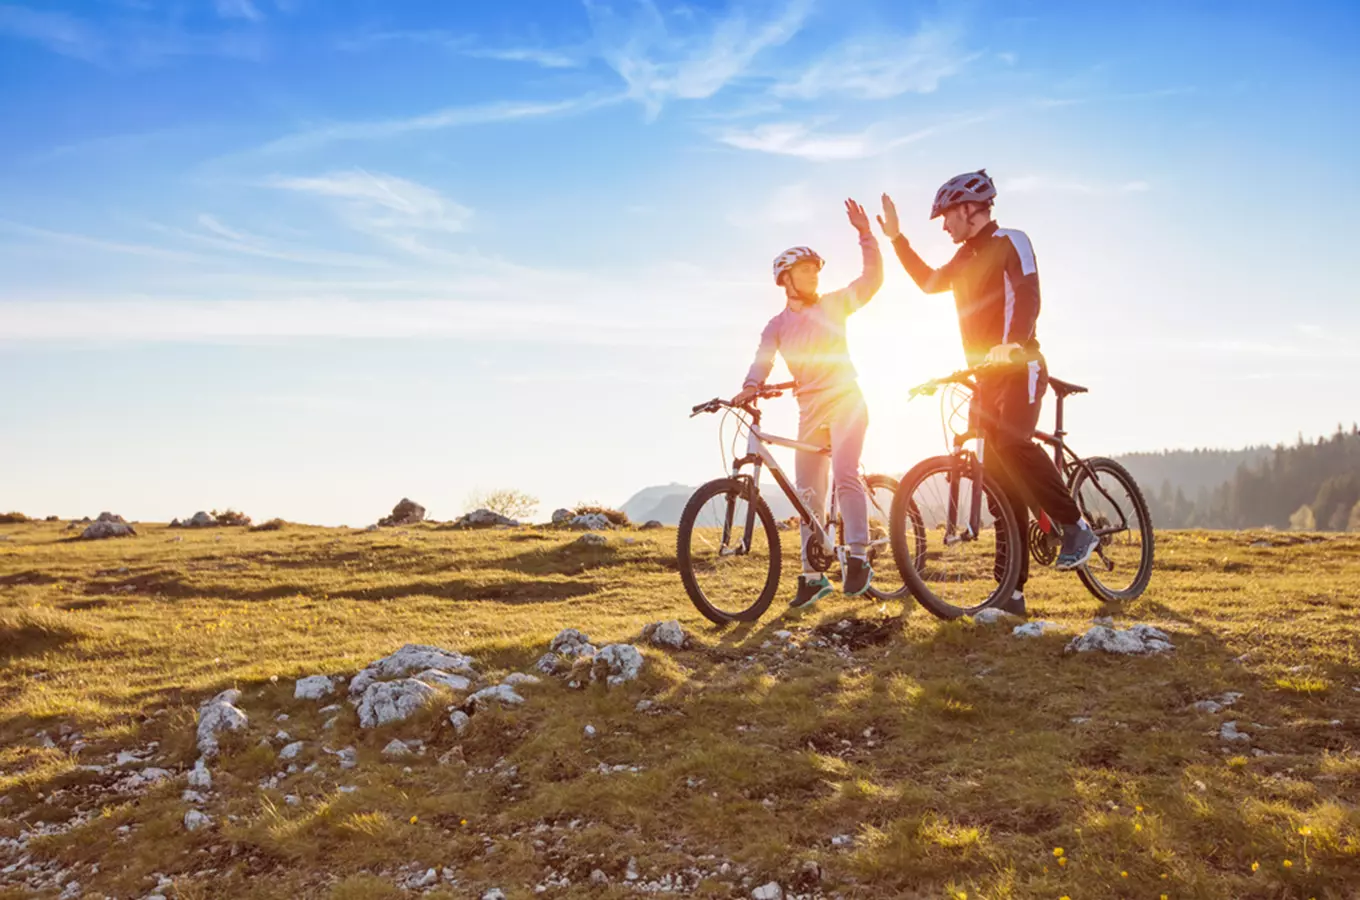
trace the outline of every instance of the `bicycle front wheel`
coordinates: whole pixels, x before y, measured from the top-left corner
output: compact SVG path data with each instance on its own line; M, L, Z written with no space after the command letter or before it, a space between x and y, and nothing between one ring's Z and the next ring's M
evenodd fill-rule
M727 478L712 481L699 488L687 503L678 525L677 556L681 579L693 604L706 618L717 624L756 621L769 607L778 588L782 562L778 532L772 513L749 479ZM746 542L747 522L753 517L749 546Z
M974 468L949 455L923 460L903 477L898 486L892 508L890 531L894 559L912 594L929 612L946 621L996 606L1010 597L1018 580L1021 565L1018 518L993 478L984 474L979 485ZM973 497L980 490L982 503L978 534L970 534L967 525Z
M1145 591L1152 573L1154 549L1154 532L1145 499L1130 473L1120 464L1108 458L1091 458L1076 466L1070 485L1071 492L1087 522L1100 539L1100 545L1088 564L1077 570L1079 578L1091 593L1105 602L1118 603L1136 599Z

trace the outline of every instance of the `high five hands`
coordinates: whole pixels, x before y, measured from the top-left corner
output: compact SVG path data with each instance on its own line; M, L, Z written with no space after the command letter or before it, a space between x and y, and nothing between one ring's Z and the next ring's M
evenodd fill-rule
M863 207L852 199L846 199L845 206L848 218L853 227L863 236L872 234L871 224L867 214Z

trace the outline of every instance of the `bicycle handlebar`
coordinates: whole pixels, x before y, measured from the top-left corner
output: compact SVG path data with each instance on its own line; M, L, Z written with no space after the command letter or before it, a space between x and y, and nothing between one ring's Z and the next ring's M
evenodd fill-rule
M792 381L768 385L758 385L753 399L770 399L780 397L785 390L793 389L797 384ZM729 400L716 397L710 400L692 407L691 418L702 413L710 413L722 408L741 408L750 409L749 404L739 407L734 406Z
M960 384L974 389L976 385L973 380L979 373L991 367L984 365L977 366L957 371L941 378L930 380L910 389L908 396L909 400L918 396L932 396L939 387L949 384Z

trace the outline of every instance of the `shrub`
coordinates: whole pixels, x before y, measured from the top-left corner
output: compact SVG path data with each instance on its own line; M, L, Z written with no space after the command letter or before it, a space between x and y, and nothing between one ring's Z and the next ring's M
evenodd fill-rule
M0 524L22 524L28 522L29 518L25 514L18 512L0 513Z
M219 512L215 509L210 512L215 519L217 525L229 527L245 527L251 525L251 518L243 513L229 509Z
M578 504L573 511L574 515L578 516L596 514L605 516L611 524L617 527L624 527L630 524L628 517L624 512L595 504Z
M538 508L539 499L525 492L513 489L498 489L482 493L475 493L469 496L466 502L466 511L470 512L479 509L485 509L502 516L521 521L530 518Z
M276 517L261 524L251 527L249 531L256 532L278 531L283 529L288 523L281 519Z

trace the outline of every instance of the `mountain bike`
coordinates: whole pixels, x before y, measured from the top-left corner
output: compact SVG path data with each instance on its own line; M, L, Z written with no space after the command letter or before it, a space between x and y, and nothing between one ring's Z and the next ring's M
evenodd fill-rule
M791 382L760 387L751 402L738 408L718 397L692 407L691 417L725 410L739 422L732 448L746 432L746 454L732 460L730 476L705 483L691 496L680 518L677 540L677 558L682 581L693 604L709 620L718 624L756 621L767 611L778 589L782 567L781 528L760 492L760 475L764 466L797 512L800 524L811 528L806 551L810 565L825 573L838 563L843 571L848 550L834 489L825 519L812 509L790 481L769 449L772 445L830 456L830 448L768 434L760 429L761 415L757 401L780 397L795 385ZM878 601L906 597L908 589L889 564L891 555L888 521L897 480L885 475L859 475L869 501L870 541L867 554L875 575L867 594Z
M1029 528L1032 558L1042 566L1055 562L1060 539L1055 526L1043 512L1031 523L1027 510L1013 510L996 480L985 471L985 440L979 430L973 400L981 367L963 370L912 388L909 397L933 395L941 387L953 388L954 410L942 415L947 429L954 429L951 453L919 462L899 482L890 518L890 537L895 561L913 595L926 609L948 620L999 605L1010 596L1018 580L1021 560L1010 548L1019 548L1020 528ZM1054 432L1036 431L1033 438L1052 447L1054 460L1078 506L1100 542L1090 563L1077 570L1079 579L1095 597L1111 603L1136 599L1147 588L1153 567L1154 533L1145 498L1132 476L1120 463L1104 457L1081 458L1065 443L1064 402L1068 396L1087 392L1087 388L1050 377L1048 383L1056 396ZM955 427L965 406L965 427Z

